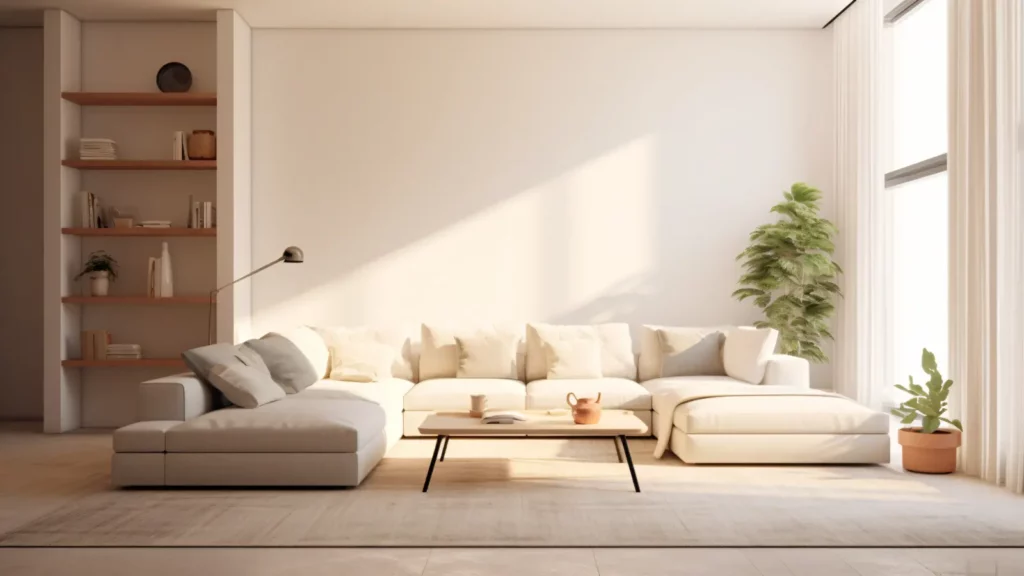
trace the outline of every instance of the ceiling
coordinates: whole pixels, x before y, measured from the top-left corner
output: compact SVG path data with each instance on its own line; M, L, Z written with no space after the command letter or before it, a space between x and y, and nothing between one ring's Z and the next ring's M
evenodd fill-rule
M796 28L819 29L846 6L850 0L0 0L0 23L10 25L38 25L41 21L41 8L63 8L83 20L214 20L214 10L223 8L236 9L251 26L261 28Z

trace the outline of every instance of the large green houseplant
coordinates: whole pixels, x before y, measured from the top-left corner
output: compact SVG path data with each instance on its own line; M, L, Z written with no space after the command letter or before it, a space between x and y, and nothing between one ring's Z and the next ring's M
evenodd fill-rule
M829 361L821 346L822 339L833 339L828 323L835 310L834 299L842 294L836 280L842 269L831 259L835 249L833 238L837 231L833 223L819 215L821 191L803 183L795 183L784 195L784 200L770 210L782 216L778 221L760 226L750 234L750 245L736 258L743 261L744 272L739 281L740 287L732 295L741 301L751 298L764 313L766 319L755 323L756 327L769 327L778 330L780 352L820 363Z

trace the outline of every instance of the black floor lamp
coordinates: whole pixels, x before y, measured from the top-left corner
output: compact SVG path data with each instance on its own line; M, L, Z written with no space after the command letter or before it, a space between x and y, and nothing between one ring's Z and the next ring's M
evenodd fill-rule
M214 305L216 301L217 294L224 289L229 287L243 280L251 277L281 262L288 263L301 263L305 260L303 252L299 247L292 246L285 249L281 257L235 280L210 292L210 299L208 305L208 336L209 344L214 344L213 313Z

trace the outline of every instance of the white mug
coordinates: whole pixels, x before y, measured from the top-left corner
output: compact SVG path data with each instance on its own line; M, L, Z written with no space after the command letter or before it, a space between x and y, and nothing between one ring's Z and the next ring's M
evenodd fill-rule
M482 394L477 394L475 395L471 395L471 403L470 412L472 416L481 418L487 407L487 396Z

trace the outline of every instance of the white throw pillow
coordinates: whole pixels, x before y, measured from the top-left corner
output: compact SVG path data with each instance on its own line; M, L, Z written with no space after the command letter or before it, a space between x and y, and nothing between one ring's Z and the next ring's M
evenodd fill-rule
M565 379L594 379L602 377L601 341L595 335L591 337L545 341L543 345L548 366L546 376L548 380Z
M413 381L415 376L414 365L412 359L412 341L409 336L410 331L404 328L329 327L331 328L315 328L316 332L320 334L331 350L348 345L373 342L389 347L394 352L391 370L391 377ZM330 369L332 373L337 366L332 362Z
M421 346L419 358L419 380L423 380L458 377L459 359L455 337L471 338L484 334L504 334L514 339L517 344L516 361L517 379L523 380L525 368L523 348L523 329L521 325L517 327L501 325L494 325L458 327L441 327L424 324L421 327Z
M603 377L610 378L622 378L635 380L637 375L636 362L632 346L632 340L628 324L622 323L612 323L591 326L574 325L527 324L526 332L526 377L528 381L545 379L548 371L548 364L543 345L544 341L567 340L592 337L596 336L601 346L601 365Z
M455 336L458 361L456 378L466 378L517 379L516 356L519 341L517 337L513 335L492 332L479 334L472 336Z
M725 337L724 333L716 329L704 328L672 328L664 327L657 330L660 345L661 361L659 377L703 376L722 376L726 375L723 363L722 348Z
M216 388L233 404L240 407L251 409L286 397L285 390L272 379L269 372L254 365L247 365L240 363L234 363L228 365L218 364L213 367L209 375L209 381Z
M723 360L725 372L729 377L753 384L759 384L763 381L768 361L774 351L778 337L778 331L768 328L761 329L750 327L733 328L727 333L723 349Z
M372 340L362 340L354 339L331 347L331 368L330 378L334 380L358 382L372 382L392 378L392 369L396 356L396 351L391 346Z

